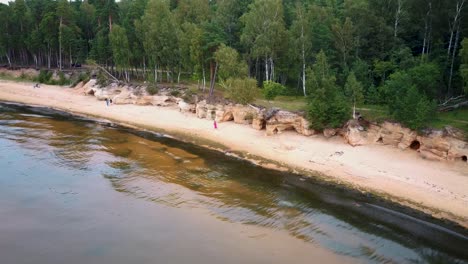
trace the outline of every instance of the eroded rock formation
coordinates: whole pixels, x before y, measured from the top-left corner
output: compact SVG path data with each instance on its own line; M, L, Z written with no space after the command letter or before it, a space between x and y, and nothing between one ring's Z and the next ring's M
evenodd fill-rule
M294 130L300 134L307 136L313 135L316 132L310 128L310 124L308 120L301 116L295 113L280 110L274 114L271 118L266 121L266 131L267 135L273 135L288 130Z
M367 129L362 126L355 120L350 120L346 126L346 132L344 136L346 142L353 146L372 144L382 144L397 147L403 150L410 149L418 151L423 158L434 160L461 160L465 161L468 154L468 144L463 140L463 134L450 127L440 130L433 130L429 131L419 136L417 132L404 127L397 123L385 122L380 125L370 124Z
M182 99L171 96L167 93L162 92L158 95L149 95L143 87L133 88L114 84L110 87L102 88L98 87L94 78L87 83L78 87L87 95L93 95L99 100L112 99L115 104L129 104L163 106L177 106L181 112L195 113L197 117L222 122L234 121L239 124L250 125L257 130L266 130L266 134L270 136L281 133L287 130L292 130L302 135L309 136L315 134L314 130L310 128L310 122L301 115L296 113L285 111L275 108L270 109L258 108L254 106L213 104L209 104L204 100L194 104L187 103ZM403 150L411 149L419 152L422 157L433 160L461 160L466 162L468 154L468 143L464 141L464 134L456 129L448 127L442 130L434 130L426 131L420 134L397 123L387 122L380 124L371 123L361 120L350 120L342 129L323 129L323 135L327 138L335 136L342 136L349 145L356 146L375 144L389 145Z

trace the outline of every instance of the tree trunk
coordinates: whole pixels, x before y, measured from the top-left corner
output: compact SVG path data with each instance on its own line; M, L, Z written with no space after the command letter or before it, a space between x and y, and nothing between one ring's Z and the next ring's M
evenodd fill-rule
M158 83L158 66L156 65L154 65L154 83Z
M304 96L307 96L306 91L306 71L305 52L304 27L302 24L301 29L302 49L302 61L303 65L302 70L302 83Z
M63 19L64 18L60 17L59 30L59 66L60 72L62 69L62 27Z
M69 65L71 69L72 67L73 61L72 56L72 52L71 43L69 46Z
M181 72L180 65L178 71L177 84L180 84L180 80Z
M6 54L5 53L10 69L12 66L12 65L10 57L7 51Z
M397 0L397 8L395 16L394 31L394 37L396 38L398 34L398 28L400 20L401 17L403 0Z
M454 61L456 56L457 48L459 40L460 28L460 23L459 23L457 28L455 41L453 50L451 63L450 70L449 82L448 87L447 96L450 97L453 95L453 90L452 85L453 75Z
M51 67L51 50L49 42L48 45L48 57L47 55L48 59L48 69L52 68Z
M353 119L356 119L356 100L353 100Z
M423 44L422 52L421 61L424 61L425 60L425 56L426 52L428 55L429 37L430 33L429 32L429 25L432 21L431 18L432 8L432 4L431 0L428 4L428 12L426 13L425 24L425 28Z
M218 65L216 61L214 69L213 78L210 85L210 90L209 97L211 98L213 94L216 80L217 73L218 69Z
M274 73L274 63L272 58L270 56L270 64L271 74L270 81L274 81L275 78Z
M146 61L144 56L143 59L143 77L146 81Z
M206 86L206 78L204 65L202 63L202 67L203 83L203 93L205 92Z
M269 79L269 75L268 62L268 58L266 58L265 61L265 70L266 80L268 83Z
M454 18L450 28L450 33L449 44L447 52L447 65L450 58L450 56L453 44L453 38L456 30L458 30L458 26L460 19L462 9L463 10L466 0L461 0L461 2L459 1L457 1L456 10Z

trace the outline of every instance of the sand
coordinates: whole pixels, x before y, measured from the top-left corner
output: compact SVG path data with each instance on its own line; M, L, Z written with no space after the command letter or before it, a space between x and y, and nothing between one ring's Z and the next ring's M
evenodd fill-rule
M0 81L0 100L49 107L70 112L99 117L130 125L163 131L185 140L198 139L220 143L232 152L239 152L273 161L299 172L310 174L318 172L328 179L361 190L377 193L389 199L431 214L435 217L448 219L468 228L468 164L460 162L443 162L424 160L414 151L409 150L403 151L393 147L376 145L355 147L345 144L342 138L336 137L329 139L319 136L306 137L292 132L267 137L264 131L257 131L246 125L240 125L232 122L218 123L218 129L214 130L212 121L198 118L193 114L179 112L176 107L167 107L124 105L114 105L108 108L105 103L92 96L85 96L82 91L63 87L42 85L40 89L33 89L33 84Z

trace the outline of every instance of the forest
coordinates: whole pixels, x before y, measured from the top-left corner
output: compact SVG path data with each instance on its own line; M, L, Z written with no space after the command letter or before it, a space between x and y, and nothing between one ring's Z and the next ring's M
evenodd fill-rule
M256 96L253 91L259 90L270 101L278 95L305 98L307 105L305 110L316 128L337 127L355 113L355 105L379 105L386 109L390 117L414 129L422 129L437 112L467 105L468 81L468 29L467 7L468 1L463 0L122 0L118 2L111 0L16 0L0 6L0 65L7 67L34 67L40 69L67 69L87 64L99 65L125 82L144 80L157 84L162 82L177 83L182 79L196 82L211 95L215 89L223 89L232 100L242 103L250 103Z

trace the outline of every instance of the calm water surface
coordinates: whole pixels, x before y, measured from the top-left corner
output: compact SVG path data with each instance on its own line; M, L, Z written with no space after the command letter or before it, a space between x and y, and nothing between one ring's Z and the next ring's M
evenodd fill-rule
M465 262L410 236L328 204L313 193L306 193L288 184L280 173L264 170L214 152L161 137L146 138L135 134L90 122L34 114L1 105L0 110L0 264L35 263L282 263L460 263Z

